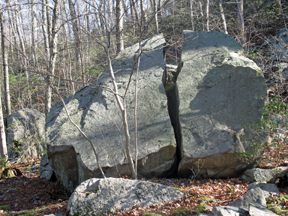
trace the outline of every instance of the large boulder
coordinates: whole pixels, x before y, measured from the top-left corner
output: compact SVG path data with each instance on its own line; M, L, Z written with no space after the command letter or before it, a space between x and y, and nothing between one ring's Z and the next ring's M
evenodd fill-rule
M167 186L155 183L144 181L116 178L97 179L93 178L81 183L74 191L69 200L68 209L69 215L107 215L122 210L129 209L161 203L166 203L179 200L180 198L184 198L184 193L180 191Z
M24 108L7 116L7 126L8 124L7 132L7 136L8 154L11 159L18 156L23 157L31 157L29 156L35 157L41 155L45 150L46 152L45 146L46 147L44 140L45 140L45 116L37 110L33 109Z
M176 150L176 142L167 109L167 100L162 79L165 66L163 52L165 41L162 34L141 42L143 53L140 60L139 76L138 111L138 176L166 176L175 172L176 160L175 156ZM114 90L108 68L94 86L87 86L74 95L65 100L70 115L73 120L94 144L97 150L101 166L108 177L118 177L122 175L130 175L126 154L124 149L125 143L125 137L121 113L114 96L110 89ZM91 145L69 121L61 103L52 107L47 117L46 130L46 137L49 161L56 174L57 179L62 181L66 187L72 190L83 181L92 177L102 177L96 162ZM130 86L127 90L130 75L140 46L136 44L121 52L112 63L114 68L115 76L121 98L127 89L126 102L129 129L131 136L131 154L134 160L134 147L135 139L134 110L135 102L134 98L135 70L131 79Z
M263 74L259 67L252 61L244 56L242 46L230 36L223 33L211 31L207 33L203 32L195 32L186 30L184 32L185 42L182 48L181 62L178 67L178 75L177 82L179 93L180 106L179 111L180 118L178 123L174 123L181 129L182 138L180 150L181 154L181 159L178 170L180 176L187 177L192 174L191 169L200 176L205 177L226 177L239 176L243 170L247 168L249 164L235 153L253 153L256 159L262 152L261 144L267 141L268 137L268 133L253 130L253 127L244 127L245 124L257 122L257 119L261 117L266 99L267 91ZM258 144L256 153L251 147L253 143ZM256 161L250 161L252 165Z

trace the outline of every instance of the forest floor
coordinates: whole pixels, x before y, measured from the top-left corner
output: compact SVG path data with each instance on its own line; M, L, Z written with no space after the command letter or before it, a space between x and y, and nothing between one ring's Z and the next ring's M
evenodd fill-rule
M9 178L4 178L0 179L0 215L33 215L38 216L47 214L56 213L64 215L67 209L68 201L70 194L58 181L43 181L39 176L40 158L18 163L12 165L12 168L21 170L22 175ZM148 212L166 215L192 215L197 212L211 212L208 206L221 205L225 205L241 196L247 191L247 187L249 183L238 178L222 179L207 179L199 180L175 178L176 179L158 179L154 178L148 180L173 187L185 192L186 197L178 201L165 204L157 204L147 207L142 207L131 210L119 212L114 215L149 215ZM272 146L268 147L266 151L259 167L266 168L271 168L279 165L284 166L288 166L288 159L285 155L288 149L287 144L283 144L281 150L277 149ZM288 187L283 185L280 189L281 194L275 196L266 201L273 207L274 211L281 215L288 215ZM149 179L140 179L144 181Z

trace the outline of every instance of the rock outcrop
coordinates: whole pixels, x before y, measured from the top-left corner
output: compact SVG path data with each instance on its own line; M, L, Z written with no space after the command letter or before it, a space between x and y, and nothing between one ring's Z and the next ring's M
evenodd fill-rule
M23 157L27 157L31 156L35 157L41 155L45 149L45 116L37 110L25 108L13 113L7 117L7 122L8 126L7 131L7 136L8 154L11 159L18 156Z
M258 152L254 152L256 157L262 154L261 143L266 142L269 135L265 132L254 131L242 125L252 122L256 123L258 118L262 115L267 92L265 82L262 71L254 62L243 56L243 48L231 36L218 32L195 32L186 30L184 32L185 42L182 48L181 62L177 70L179 73L177 80L180 104L179 110L180 120L178 124L181 128L181 160L178 169L180 176L188 177L191 173L191 169L195 170L203 177L227 177L238 176L248 165L241 160L236 156L235 152L245 152L252 153L251 147L253 143L259 143Z
M113 178L99 179L93 178L81 183L74 191L69 200L68 209L69 215L90 215L105 215L114 213L120 210L130 209L160 203L166 203L178 200L184 197L184 193L178 190L176 190L170 187L155 183L143 181L118 178L119 179Z
M140 60L139 76L138 111L138 176L167 176L176 171L176 143L167 108L167 100L162 78L165 67L163 52L165 41L161 34L142 42L143 53ZM102 87L87 86L65 101L72 119L86 134L94 144L99 154L100 164L107 177L117 177L130 174L127 164L127 158L124 151L125 139L121 113L114 96L109 89L113 89L108 68L102 75L96 84ZM65 186L72 190L83 181L92 177L98 177L102 176L96 163L94 154L89 143L76 129L69 121L61 103L50 109L47 119L46 127L49 161L56 174L57 179L61 180ZM121 52L112 63L115 73L115 77L119 90L119 94L123 97L127 88L132 68L138 53L138 43ZM133 74L126 96L126 102L128 117L128 122L131 135L131 154L134 159L134 104L134 93L135 77Z
M184 31L185 41L183 48L181 60L179 66L165 65L163 55L165 41L162 34L142 42L143 52L140 61L138 107L138 147L139 153L138 170L139 176L156 177L175 175L188 177L192 174L191 169L201 177L233 177L238 176L249 166L253 165L262 152L261 143L267 141L268 136L266 132L255 131L243 126L245 123L256 122L263 112L262 108L266 99L266 89L264 77L261 71L254 62L244 57L242 46L228 35L218 32L200 32ZM125 141L121 114L111 89L113 89L108 68L95 85L86 87L65 101L72 119L86 134L93 142L98 152L101 166L108 177L116 177L130 174L124 149ZM92 149L89 143L68 120L62 104L58 104L53 107L48 115L46 126L49 162L56 174L57 179L62 181L65 186L72 190L84 180L94 177L101 177ZM125 95L128 115L128 122L131 135L131 144L132 158L134 158L134 92L135 76L129 77L138 52L138 43L121 52L113 62L115 77L121 98ZM239 158L235 152L242 153L254 153L254 158L249 165ZM260 143L256 152L252 152L252 143ZM130 79L130 88L126 91Z

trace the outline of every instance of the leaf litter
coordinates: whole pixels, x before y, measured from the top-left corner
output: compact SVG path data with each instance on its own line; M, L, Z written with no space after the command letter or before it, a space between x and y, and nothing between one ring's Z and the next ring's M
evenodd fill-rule
M43 181L39 175L39 166L34 166L40 163L40 158L30 159L25 162L20 162L12 165L12 168L20 170L23 175L5 179L5 178L0 179L0 215L33 215L38 216L55 213L64 215L67 210L68 201L70 194L59 182ZM227 205L232 201L236 200L247 192L249 183L239 178L221 179L208 179L194 180L187 178L156 178L148 179L142 178L140 180L158 183L172 187L185 193L185 197L175 202L155 204L147 207L141 207L130 210L119 211L113 215L119 216L132 216L158 214L166 216L175 215L190 215L197 212L202 212L211 213L213 205ZM266 200L269 208L280 215L287 215L288 205L288 189L286 184L279 188L281 193ZM287 166L288 162L287 157L275 157L275 150L272 146L268 147L259 166L261 168L272 168L278 165ZM282 143L283 149L287 149L286 143ZM285 155L287 151L285 151L280 155ZM269 163L266 162L269 157Z

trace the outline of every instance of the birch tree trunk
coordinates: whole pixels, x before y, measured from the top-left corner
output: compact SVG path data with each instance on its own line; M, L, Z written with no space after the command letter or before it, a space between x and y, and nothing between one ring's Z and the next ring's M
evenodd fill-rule
M219 7L221 16L223 23L224 30L225 34L228 34L226 20L223 8L222 0L219 0L218 4L219 2Z
M201 0L199 0L199 7L202 20L202 28L204 32L205 30L204 16L202 5Z
M27 79L28 82L29 78L29 75L27 69L27 59L25 58L26 54L25 44L24 41L22 32L19 25L20 25L18 16L16 16L16 11L14 11L13 16L14 14L13 18L15 21L16 28L18 36L18 38L19 40L22 53L24 55L23 59L23 63L24 67L19 68L22 70L23 70Z
M11 114L11 109L10 92L9 81L8 62L8 55L6 45L7 47L6 36L6 29L4 21L3 13L1 10L0 14L1 30L1 37L2 53L3 63L4 79L5 97L6 112L7 116Z
M244 45L246 40L245 39L245 34L244 17L244 0L237 0L238 16L238 26L240 33L240 42L242 46Z
M58 28L59 7L59 0L54 0L53 16L52 21L51 35L50 46L50 55L48 69L47 74L47 80L48 84L46 85L45 112L46 118L51 106L51 100L52 94L50 85L52 85L55 72L55 66L57 54L57 43L58 31L57 26Z
M2 108L1 91L1 86L0 88L0 137L1 141L0 150L0 158L5 157L7 160L8 158L8 154L7 150L6 137L4 125L3 112ZM3 13L1 10L0 14L1 32L2 44L1 42L2 48L3 65L4 75L7 71L8 74L7 56L6 52L5 51L5 41L4 37L5 37L3 26L4 27ZM8 115L8 112L7 113Z
M32 6L31 10L32 18L32 47L33 63L34 67L37 67L37 55L36 50L37 34L37 25L36 18L37 20L36 13L36 2L35 0L31 0Z
M0 142L1 140L0 147L0 158L6 157L4 158L8 159L7 145L6 141L6 137L4 123L3 112L2 108L1 91L1 85L0 88Z
M209 25L209 7L210 1L208 0L206 0L206 29L208 33L210 28Z
M156 28L156 34L159 34L159 28L158 19L157 4L156 0L153 0L153 6L154 12L154 16Z
M123 5L122 0L116 0L116 37L117 49L117 53L118 53L123 50L124 50L124 46L123 31L124 16L123 12Z
M190 0L190 13L191 19L192 31L195 31L194 22L194 20L193 15L194 17L193 10L193 0Z

